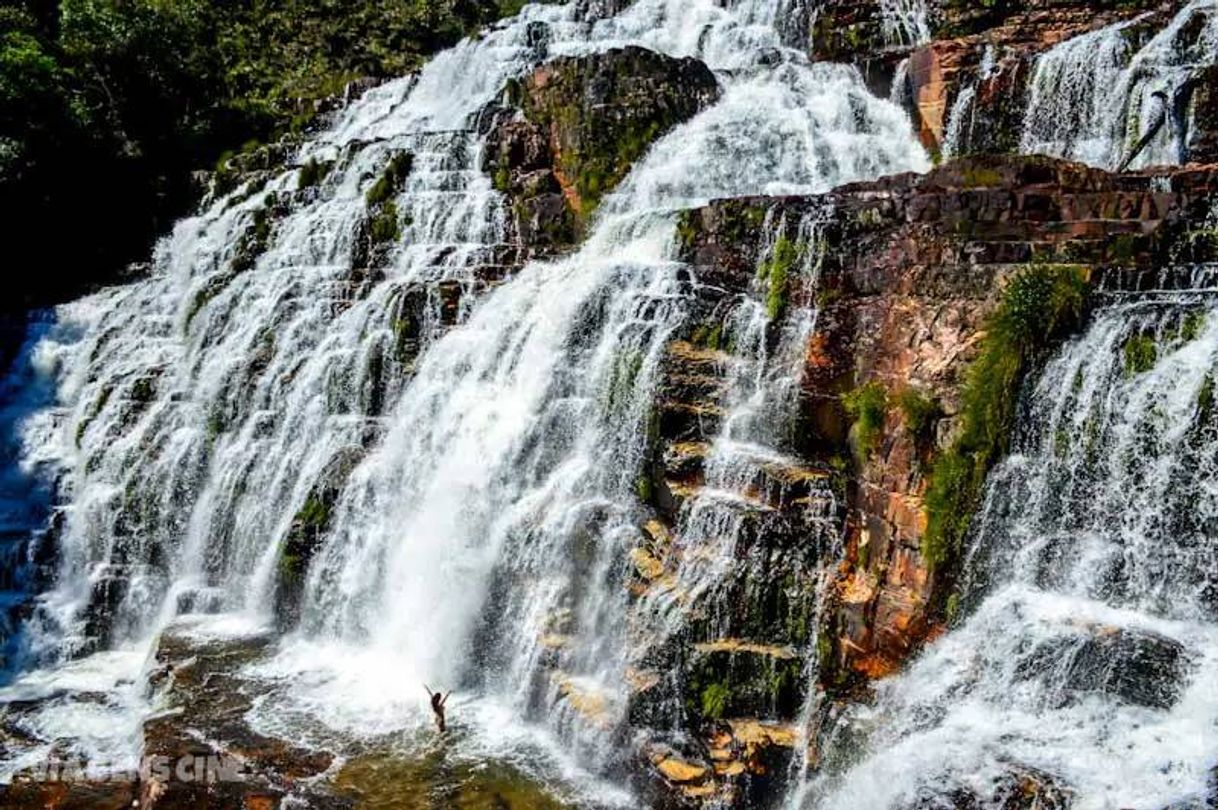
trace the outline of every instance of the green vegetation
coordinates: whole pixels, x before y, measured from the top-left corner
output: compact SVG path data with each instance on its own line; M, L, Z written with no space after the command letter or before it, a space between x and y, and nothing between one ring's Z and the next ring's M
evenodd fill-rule
M267 195L262 206L254 211L252 220L243 232L235 248L231 265L232 273L237 274L252 269L258 257L264 253L269 245L272 230L271 225L271 211L276 203L275 195Z
M926 497L928 524L922 540L922 554L930 567L938 567L959 551L990 467L1007 451L1020 387L1025 373L1057 340L1077 325L1082 315L1086 286L1085 271L1070 265L1032 264L1009 282L998 307L988 323L980 354L970 369L962 398L961 429L955 444L935 460Z
M780 318L787 306L791 276L802 255L804 247L792 241L784 235L780 235L776 241L769 257L758 267L758 280L767 284L766 305L767 315L771 321Z
M969 167L962 172L962 183L964 188L976 188L1001 186L1003 182L1002 174L994 169L979 167Z
M883 435L888 409L888 391L881 382L872 381L853 390L843 397L843 404L847 413L854 421L854 428L858 451L861 457L866 458L873 454L878 448Z
M397 205L391 201L383 204L369 222L368 230L369 238L373 244L385 244L397 241L401 235L401 225L399 219Z
M952 593L947 600L945 612L945 616L949 624L952 623L959 614L960 606L960 597L958 593Z
M916 388L910 387L902 390L897 397L897 404L907 431L917 443L924 443L933 438L933 431L935 424L942 415L942 409L939 403Z
M1157 346L1153 337L1145 334L1137 334L1128 338L1123 347L1125 373L1127 377L1132 377L1150 370L1154 366L1158 356Z
M413 155L405 152L399 152L392 157L384 172L366 194L366 203L370 208L386 202L399 193L403 187L413 168Z
M716 682L707 685L701 694L701 705L703 717L716 720L722 718L731 694L729 687L722 683Z
M399 76L417 68L426 57L486 23L519 10L521 0L388 0L384 2L343 2L339 0L272 0L218 4L206 0L0 0L0 207L7 212L11 267L55 265L56 272L14 274L10 301L57 299L83 286L107 280L124 265L145 255L156 237L194 201L191 171L212 167L222 154L310 127L324 100L338 93L354 78ZM74 236L50 246L41 237L48 222Z
M330 519L330 506L317 495L311 494L296 515L279 561L279 567L282 579L286 584L295 585L302 580L305 568L316 546Z
M1195 310L1188 313L1185 317L1180 328L1180 337L1185 343L1195 341L1200 336L1206 325L1207 321L1207 313L1203 310Z
M298 190L302 190L319 185L329 173L333 167L333 163L325 162L319 162L313 157L302 166L298 182Z

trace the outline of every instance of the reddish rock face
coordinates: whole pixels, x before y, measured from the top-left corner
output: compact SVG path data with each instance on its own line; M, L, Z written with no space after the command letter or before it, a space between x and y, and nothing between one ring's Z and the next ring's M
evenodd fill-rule
M932 5L929 17L932 41L920 45L885 36L879 0L831 0L823 4L812 33L811 52L813 58L857 63L875 91L886 94L898 60L908 55L908 87L898 96L908 99L922 143L934 153L943 147L947 115L961 90L967 85L977 83L977 139L969 144L968 152L1013 151L1018 145L1027 77L1036 56L1066 39L1153 11L1144 24L1149 31L1160 29L1176 4L1148 0L1085 2L1081 0L1009 0L997 3L980 3L949 0ZM990 76L982 80L976 73L988 49L994 61Z
M821 628L832 640L821 663L824 685L833 691L890 674L939 629L954 573L949 565L933 570L921 552L927 520L924 502L928 469L957 433L962 387L1005 283L1030 263L1049 262L1072 265L1092 284L1137 284L1140 274L1190 240L1178 239L1190 226L1204 223L1218 170L1185 168L1168 174L1113 175L1081 165L1044 158L990 157L953 162L923 177L903 176L843 188L822 197L717 202L693 215L690 254L699 274L725 284L748 285L753 240L738 238L740 223L782 213L791 222L813 209L827 212L818 327L808 346L804 398L806 434L802 440L811 463L850 456L844 513L846 550ZM851 420L839 401L842 393L870 383L881 385L889 397L875 449L863 454L847 440ZM926 431L911 430L895 401L910 388L939 405Z

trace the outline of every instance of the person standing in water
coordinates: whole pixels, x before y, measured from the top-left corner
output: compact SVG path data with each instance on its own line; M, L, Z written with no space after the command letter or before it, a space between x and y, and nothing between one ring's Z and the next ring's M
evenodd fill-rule
M443 696L438 692L432 692L428 686L424 684L425 689L428 693L432 710L435 715L435 721L439 732L443 734L446 730L445 709L445 704L448 698L451 694L451 691Z

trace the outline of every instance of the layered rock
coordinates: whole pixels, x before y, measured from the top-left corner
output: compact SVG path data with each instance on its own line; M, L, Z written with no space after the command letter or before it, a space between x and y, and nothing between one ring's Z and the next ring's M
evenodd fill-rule
M896 92L908 99L923 143L936 153L946 146L950 113L966 91L972 94L968 125L959 125L954 153L1018 152L1030 80L1038 56L1065 40L1133 18L1141 18L1123 32L1133 46L1140 46L1169 21L1173 4L1152 2L1118 3L1083 3L1066 0L1055 2L1018 4L1020 8L1000 16L971 3L944 10L935 40L910 54L907 87Z
M510 112L499 111L491 128L485 161L497 188L510 196L517 239L534 255L542 255L571 246L582 235L602 198L613 190L657 138L717 100L719 92L717 81L705 64L690 58L676 59L634 46L589 56L559 58L510 83L505 93Z
M1168 256L1200 259L1211 252L1205 223L1218 174L1208 170L1180 170L1167 175L1115 175L1048 158L992 158L963 159L921 177L905 176L846 187L820 197L721 201L693 213L686 225L689 254L696 271L720 281L737 276L737 286L748 284L758 249L740 233L761 220L821 218L825 250L816 298L821 312L808 345L803 402L802 452L830 468L848 458L845 507L846 551L821 624L821 681L833 693L893 672L942 625L949 608L955 558L927 550L927 486L939 457L949 454L960 436L963 388L984 341L988 317L999 307L1005 285L1031 267L1067 269L1088 286L1139 285ZM872 392L870 425L855 406L862 391Z
M935 154L943 149L950 112L964 90L973 94L972 121L956 154L983 152L1017 152L1028 80L1036 57L1058 43L1093 30L1151 13L1127 32L1132 42L1143 41L1164 26L1176 4L1154 0L1085 2L1081 0L1008 0L991 4L953 0L928 4L927 25L930 42L915 42L890 15L886 15L879 0L831 0L822 6L812 33L811 52L814 58L857 63L875 92L888 95L895 75L903 84L890 94L908 105L924 145ZM898 61L908 57L906 70L897 72Z

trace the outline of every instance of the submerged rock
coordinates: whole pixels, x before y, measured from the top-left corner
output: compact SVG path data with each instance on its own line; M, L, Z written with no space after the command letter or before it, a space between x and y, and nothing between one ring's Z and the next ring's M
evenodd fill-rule
M1081 639L1057 639L1041 645L1019 664L1019 674L1025 678L1040 678L1065 704L1091 692L1112 695L1124 702L1159 709L1168 709L1178 700L1192 662L1184 646L1172 639L1152 633L1116 627L1098 627Z

